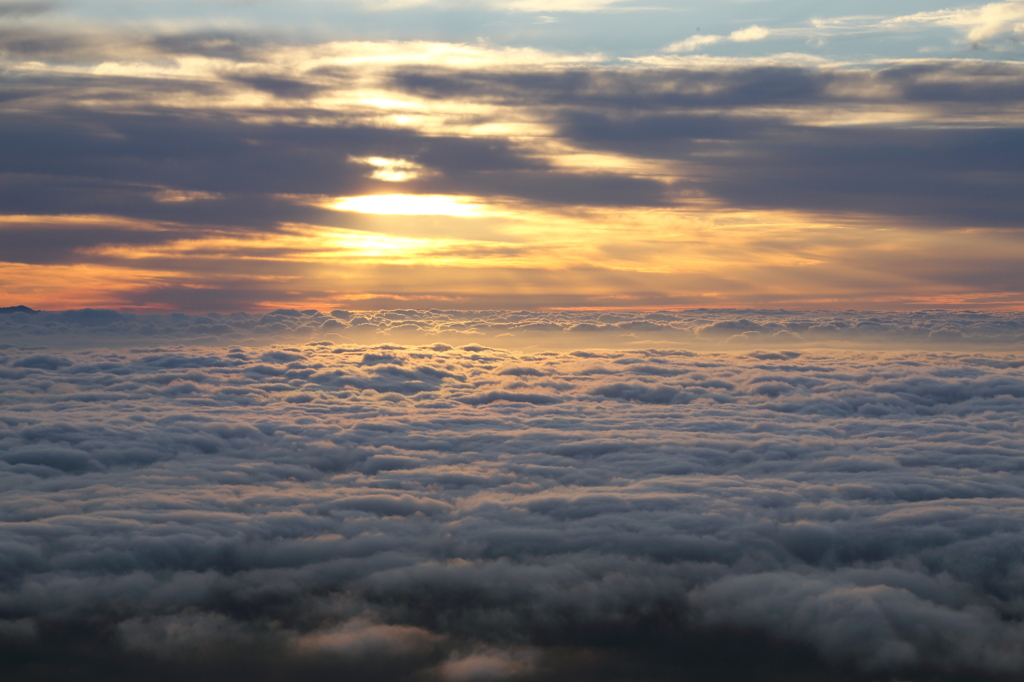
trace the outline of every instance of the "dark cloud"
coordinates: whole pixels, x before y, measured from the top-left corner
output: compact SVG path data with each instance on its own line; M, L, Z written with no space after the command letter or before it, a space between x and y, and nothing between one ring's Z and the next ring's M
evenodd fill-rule
M558 111L562 136L575 145L638 157L683 160L699 164L704 181L687 186L736 206L886 214L927 224L1018 226L1022 218L1013 188L1018 184L1021 131L1015 124L912 128L883 125L800 126L771 116L773 106L857 107L927 102L955 113L961 106L1008 106L1020 101L1023 72L1014 64L965 64L944 62L884 68L874 72L823 71L799 67L731 67L718 70L575 71L570 73L484 73L418 69L395 72L396 86L427 97L470 97L522 106L538 100ZM770 113L753 116L736 108L756 106Z
M62 35L20 28L16 30L6 30L0 29L0 50L4 53L18 57L31 59L36 58L60 59L74 56L83 52L90 52L93 45L91 41L85 38L71 34Z
M734 205L836 212L887 214L934 225L990 225L1016 227L1024 217L1012 188L1017 184L1020 171L1016 159L1024 150L1024 132L1018 128L992 127L986 129L900 130L872 127L800 127L766 119L753 119L730 115L663 115L641 116L623 120L591 113L569 113L562 132L579 145L650 158L687 159L701 166L705 181L689 185Z
M283 99L305 99L315 94L323 88L296 80L266 76L236 76L231 79L249 86L257 90L268 93Z
M362 173L347 163L347 154L382 153L380 147L410 140L410 133L360 127L323 128L270 125L247 125L230 118L199 119L169 114L133 115L70 113L49 118L15 116L5 119L5 134L10 140L10 153L4 157L3 172L63 177L88 177L94 182L146 184L180 190L219 192L336 194L354 190Z
M817 68L802 66L750 66L734 63L715 68L649 68L630 70L601 68L534 71L527 69L485 72L427 67L405 67L395 70L391 77L396 87L428 97L445 98L454 96L495 99L514 104L528 94L549 105L607 107L624 113L694 107L715 107L872 103L911 101L949 104L1020 100L1019 80L1024 74L1019 64L946 60L927 63L898 64L870 70Z
M1010 187L1019 182L1020 170L1012 159L1024 151L1024 130L1003 127L985 130L943 131L801 131L779 137L755 147L743 162L723 163L718 180L708 183L707 190L731 203L750 206L808 209L826 212L864 212L898 216L925 224L1019 227L1024 214Z
M395 186L367 179L365 166L348 161L349 156L410 157L444 176L410 184L406 191L462 192L519 196L558 203L627 204L658 202L664 186L650 181L608 175L593 177L545 172L543 163L517 152L504 140L420 136L408 131L362 126L295 126L246 124L230 118L199 118L167 114L129 115L66 112L50 117L11 115L3 119L10 152L0 164L0 194L8 211L17 214L94 213L198 224L244 225L262 229L286 221L335 224L342 220L337 213L278 198L278 194L346 195L393 190ZM222 194L198 201L160 202L161 189Z
M283 222L306 222L314 224L342 226L347 218L328 209L305 205L281 196L241 191L226 193L188 194L189 190L168 190L156 185L137 185L99 178L11 175L0 178L0 198L14 215L35 215L54 216L77 214L110 216L110 226L98 225L95 229L83 230L81 226L72 227L55 216L44 224L32 223L33 227L13 221L0 228L0 238L8 248L9 261L17 262L24 258L36 259L22 262L57 262L73 249L107 243L151 244L189 235L200 235L205 231L229 231L242 227L246 233L275 230ZM160 230L151 224L129 226L124 219L158 222ZM66 240L54 243L54 235L67 236ZM178 200L172 192L183 192Z
M881 83L898 86L905 100L919 102L960 102L986 105L995 102L1017 102L1021 100L1020 80L1024 72L1020 64L1012 62L990 63L972 61L963 63L951 62L903 65L882 69L872 78Z
M29 224L8 224L0 228L0 246L6 262L33 263L65 263L80 262L81 256L79 249L109 244L124 244L141 245L162 243L178 238L191 236L190 232L169 230L165 231L139 230L116 226L91 228L86 230L76 227Z
M438 138L423 140L423 149L415 157L416 161L428 167L442 172L446 175L458 176L486 171L542 170L549 167L544 159L525 157L514 149L508 141L495 139Z
M0 16L16 18L18 17L33 16L51 11L56 7L56 3L48 2L28 1L0 2Z
M166 34L150 38L149 43L157 50L173 55L185 54L239 61L258 60L267 44L266 40L255 35L237 32L213 32L208 31L179 34Z
M564 125L566 134L572 138L583 142L613 140L622 145L623 150L629 150L641 155L664 158L671 158L698 151L698 142L707 140L724 141L747 140L765 132L777 132L781 122L774 120L756 120L728 115L658 114L623 120L584 111L572 111L567 113Z

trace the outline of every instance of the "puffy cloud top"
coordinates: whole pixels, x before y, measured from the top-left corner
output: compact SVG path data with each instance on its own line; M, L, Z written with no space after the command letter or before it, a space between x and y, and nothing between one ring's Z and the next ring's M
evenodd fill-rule
M987 337L1016 333L1015 318L978 315L610 314L587 316L397 312L353 315L282 311L265 316L146 317L79 311L8 317L19 330L60 330L88 344L162 328L145 347L39 347L7 345L0 351L0 668L9 679L30 679L43 661L59 659L67 676L127 679L158 662L170 680L228 670L257 679L549 679L555 675L597 680L611 667L624 679L741 678L872 679L893 675L915 679L1015 679L1024 669L1022 592L1024 356L1011 352L843 350L777 345L736 351L728 340L746 334L801 333L831 325L831 340L898 334L924 342L937 329ZM253 329L276 324L303 335L330 319L354 327L500 324L510 329L545 324L543 335L586 336L572 325L652 332L687 321L689 339L714 339L720 349L509 350L480 343L365 344L303 339L255 345ZM181 345L187 329L219 323L247 336L246 344Z
M260 344L276 341L325 341L338 344L361 343L467 344L475 341L502 348L624 348L663 347L721 349L772 347L925 348L1019 348L1024 338L1024 314L1008 312L922 311L913 313L813 311L802 312L753 310L625 311L603 312L579 311L532 312L522 311L398 310L352 312L282 309L256 314L246 313L189 315L177 313L167 315L122 313L112 310L84 309L42 313L19 311L0 316L0 333L10 342L66 347L127 346L141 343ZM285 350L265 352L264 361L275 362L291 358ZM369 365L391 356L370 353L364 361Z

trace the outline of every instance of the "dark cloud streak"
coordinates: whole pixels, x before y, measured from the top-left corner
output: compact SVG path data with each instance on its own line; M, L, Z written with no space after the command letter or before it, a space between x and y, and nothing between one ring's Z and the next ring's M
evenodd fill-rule
M29 1L5 1L0 4L0 16L15 18L29 16L33 16L51 11L56 7L56 3L49 2Z

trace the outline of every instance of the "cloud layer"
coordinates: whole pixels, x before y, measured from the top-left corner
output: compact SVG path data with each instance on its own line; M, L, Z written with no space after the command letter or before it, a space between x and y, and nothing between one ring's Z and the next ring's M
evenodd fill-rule
M1024 357L1010 352L831 350L763 345L760 350L697 352L675 348L515 351L475 344L365 345L303 340L289 344L179 346L181 337L155 335L147 345L117 349L6 345L0 352L0 643L5 679L132 679L157 664L167 680L223 675L266 679L638 679L880 679L1015 679L1024 668L1021 638L1024 481L1020 474ZM98 320L98 311L70 311L31 318L71 326ZM758 325L748 317L714 321L699 332L726 335ZM908 316L864 324L914 326ZM179 328L211 323L178 316Z

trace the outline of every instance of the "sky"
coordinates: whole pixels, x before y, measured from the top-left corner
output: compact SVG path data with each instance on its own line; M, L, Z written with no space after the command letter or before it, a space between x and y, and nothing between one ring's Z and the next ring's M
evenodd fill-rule
M380 310L786 308L796 310L1019 310L1022 304L1022 131L1024 4L1017 1L952 6L926 2L622 2L595 0L328 2L73 2L5 1L0 7L0 304L50 310L92 307L139 312L269 312L278 308Z

